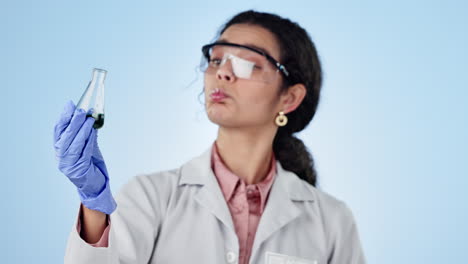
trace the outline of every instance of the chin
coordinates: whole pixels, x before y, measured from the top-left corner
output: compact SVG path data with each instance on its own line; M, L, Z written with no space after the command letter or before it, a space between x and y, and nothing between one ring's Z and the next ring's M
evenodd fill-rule
M228 118L220 113L218 112L214 113L212 112L208 112L207 115L208 119L214 124L218 125L219 126L228 126L232 125Z
M218 115L208 112L207 111L207 116L210 121L215 124L220 125L223 123L223 119L222 116Z

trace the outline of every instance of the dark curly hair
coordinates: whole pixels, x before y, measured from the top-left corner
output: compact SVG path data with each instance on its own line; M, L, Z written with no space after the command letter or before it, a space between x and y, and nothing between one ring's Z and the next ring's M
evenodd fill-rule
M234 16L225 24L221 28L217 35L222 35L225 30L231 26L237 24L247 24L260 26L270 31L275 36L279 43L280 51L280 62L284 65L290 74L288 78L283 78L283 83L279 90L279 94L283 93L292 85L300 83L306 87L307 92L305 97L297 109L292 112L287 114L288 118L287 126L279 127L273 143L273 151L284 169L293 172L299 177L314 186L316 186L317 176L313 158L302 141L293 135L293 134L302 130L308 125L314 116L318 106L322 81L322 71L320 61L315 46L307 32L300 26L296 23L286 18L283 18L275 14L260 12L252 10L248 10L240 13Z

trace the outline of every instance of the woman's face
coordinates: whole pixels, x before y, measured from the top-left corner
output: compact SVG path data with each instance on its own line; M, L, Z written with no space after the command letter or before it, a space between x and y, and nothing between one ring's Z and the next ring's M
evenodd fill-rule
M242 79L237 77L233 74L230 60L223 65L214 71L216 72L205 73L204 78L205 107L210 121L224 127L248 127L271 126L275 125L274 120L278 112L283 110L280 105L280 98L278 94L282 80L279 72L274 72L270 73L278 75L269 82L264 82L256 80ZM280 50L275 37L271 32L259 26L243 24L230 25L219 38L225 41L242 45L260 47L276 60L280 61ZM215 100L209 95L217 88L221 89L228 97L221 100Z

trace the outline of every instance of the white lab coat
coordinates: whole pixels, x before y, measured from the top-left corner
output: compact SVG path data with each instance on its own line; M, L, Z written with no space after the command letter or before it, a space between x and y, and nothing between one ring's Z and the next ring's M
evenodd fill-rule
M101 263L140 263L163 264L202 263L207 264L238 263L239 245L230 212L214 174L211 169L211 146L207 151L176 169L149 174L135 176L125 184L116 196L117 208L110 216L111 222L109 237L109 247L92 247L80 238L74 223L68 242L65 257L65 263L82 264ZM362 250L357 227L352 213L345 203L303 181L295 174L282 168L281 164L277 160L277 175L271 188L268 200L256 233L249 263L266 264L270 263L281 264L291 263L302 264L365 264L365 258Z

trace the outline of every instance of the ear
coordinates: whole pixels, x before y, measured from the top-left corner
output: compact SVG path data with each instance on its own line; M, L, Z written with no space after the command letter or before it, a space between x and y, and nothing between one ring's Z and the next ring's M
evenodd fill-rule
M281 96L281 110L279 111L283 111L286 115L287 114L293 111L300 105L304 98L307 92L306 87L302 84L297 84L290 86L287 91L283 94Z

